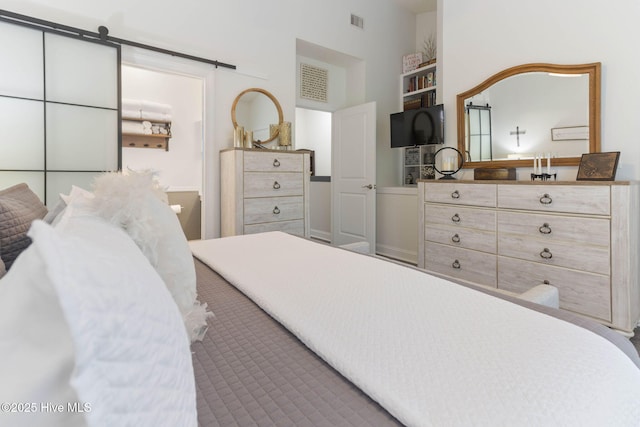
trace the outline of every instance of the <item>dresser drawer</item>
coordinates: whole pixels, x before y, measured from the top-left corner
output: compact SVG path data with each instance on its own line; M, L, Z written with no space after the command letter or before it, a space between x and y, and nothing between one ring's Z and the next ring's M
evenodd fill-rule
M496 185L492 184L472 184L450 183L425 184L425 201L429 202L477 206L492 207L496 207Z
M244 227L244 234L252 234L273 231L280 231L304 237L304 220L293 220L291 221L282 221L265 223L246 225Z
M610 220L603 218L571 217L559 215L533 214L499 211L498 216L498 233L503 234L515 234L525 236L545 242L573 242L579 245L592 245L606 247L610 247Z
M457 248L430 242L425 242L425 269L456 278L491 287L496 287L496 256L491 254L461 248Z
M303 173L271 172L246 172L244 178L244 197L266 197L289 196L294 196L303 195Z
M425 240L432 242L450 245L450 246L476 250L496 254L496 232L460 227L440 225L436 227L432 226L425 227Z
M560 304L561 308L609 322L611 321L611 302L610 281L608 276L594 274L535 263L499 256L498 261L498 288L517 293L522 293L546 281L559 290Z
M270 222L291 220L304 218L303 213L303 197L298 196L292 197L255 198L244 200L244 224L252 224Z
M425 204L425 223L429 226L439 226L444 225L458 227L471 228L488 231L496 231L496 210L490 210L460 207L461 206L439 205Z
M555 241L546 241L542 239L532 239L525 235L498 233L498 254L546 265L550 265L575 269L606 275L610 275L610 251L608 246L580 245L571 242Z
M543 211L599 215L610 215L610 187L604 185L600 186L582 185L571 186L559 185L498 185L498 208L504 208Z
M252 151L246 151L244 154L244 172L303 172L303 155L291 153L284 153L268 152L264 153Z

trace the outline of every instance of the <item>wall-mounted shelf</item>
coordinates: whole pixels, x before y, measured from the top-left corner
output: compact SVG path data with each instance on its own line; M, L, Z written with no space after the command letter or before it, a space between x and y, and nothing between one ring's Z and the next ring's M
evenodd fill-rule
M169 140L171 137L171 122L149 121L151 124L163 127L167 130L167 134L157 133L148 134L127 132L123 130L122 137L122 148L148 148L169 150ZM123 118L123 121L139 122L141 123L146 120Z

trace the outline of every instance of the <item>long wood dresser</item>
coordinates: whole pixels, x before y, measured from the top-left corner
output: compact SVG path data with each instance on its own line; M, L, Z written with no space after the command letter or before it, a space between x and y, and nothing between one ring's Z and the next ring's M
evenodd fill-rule
M259 149L232 148L220 152L221 171L221 236L227 236L256 233L267 231L282 231L309 238L309 193L310 157L308 153Z
M521 293L539 284L548 283L558 288L561 308L586 316L630 335L640 318L640 291L638 267L640 257L639 234L640 187L637 182L550 182L546 183L522 181L441 181L420 181L418 185L419 233L418 266L454 278L490 287Z

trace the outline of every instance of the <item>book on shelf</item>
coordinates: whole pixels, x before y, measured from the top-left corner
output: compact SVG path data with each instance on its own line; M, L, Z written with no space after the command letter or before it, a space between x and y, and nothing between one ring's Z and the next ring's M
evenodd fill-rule
M422 99L418 98L414 99L404 100L403 107L404 111L421 108L423 103Z

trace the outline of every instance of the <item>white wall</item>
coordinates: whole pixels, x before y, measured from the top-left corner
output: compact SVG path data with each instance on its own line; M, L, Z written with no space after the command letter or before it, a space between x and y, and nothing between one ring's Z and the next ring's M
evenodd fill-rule
M421 234L418 229L418 222L417 187L378 187L376 212L378 217L376 234L376 253L413 264L417 264L418 239Z
M627 47L636 40L640 40L640 28L637 24L640 14L640 3L635 0L621 0L605 3L594 0L541 0L534 2L514 2L510 0L487 0L480 2L469 0L458 0L454 2L438 0L438 13L441 17L442 61L443 78L439 80L439 89L448 117L455 117L456 95L475 86L500 70L524 63L543 62L563 64L602 62L602 151L621 151L620 166L616 179L640 179L640 145L638 141L640 122L637 118L640 112L634 95L638 92L637 71L640 66L640 57L631 53ZM448 120L446 127L446 144L455 145L457 140L455 120ZM575 179L576 168L564 168L564 179Z
M312 181L310 184L310 233L311 237L323 240L329 242L331 241L331 182L322 182Z
M168 186L172 190L195 190L201 193L202 187L202 126L203 84L202 80L191 77L128 66L122 66L122 98L144 100L172 105L172 136L169 142L169 151L154 149L122 147L122 170L129 168L136 170L150 169L159 171L159 180L162 186Z
M314 164L315 168L314 172L315 176L331 176L331 113L303 108L296 108L296 113L295 117L296 127L295 129L296 149L307 149L314 150Z
M415 42L415 15L400 7L395 0L327 0L322 2L275 0L247 0L240 2L216 0L209 1L185 0L178 3L168 0L112 1L84 0L57 0L55 4L48 0L4 0L2 9L93 31L103 24L114 37L133 40L237 65L238 71L219 70L216 75L214 104L206 107L207 118L214 117L213 134L206 136L206 144L212 154L208 160L213 166L218 164L218 149L233 146L233 131L229 110L237 94L248 87L261 87L276 95L282 106L285 120L292 121L296 105L296 40L301 39L361 59L360 70L364 76L365 102L375 101L377 105L378 185L394 185L399 177L397 155L389 147L389 114L397 110L402 55L413 51ZM213 192L208 197L219 198L219 184L213 176L208 179L207 188ZM208 215L205 221L216 221L215 227L206 227L206 238L219 233L219 219ZM351 12L364 18L364 30L349 25Z

